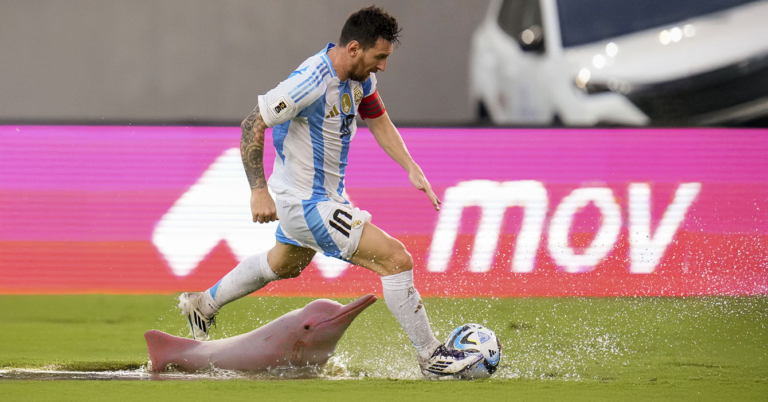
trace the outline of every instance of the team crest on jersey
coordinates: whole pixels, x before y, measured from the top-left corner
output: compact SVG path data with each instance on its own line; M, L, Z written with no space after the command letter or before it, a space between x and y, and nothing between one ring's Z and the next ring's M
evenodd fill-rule
M342 109L345 114L350 112L351 110L351 99L348 93L344 93L342 96L341 101L341 105Z
M362 100L364 94L362 89L360 86L356 86L354 90L354 101L356 105L359 105Z

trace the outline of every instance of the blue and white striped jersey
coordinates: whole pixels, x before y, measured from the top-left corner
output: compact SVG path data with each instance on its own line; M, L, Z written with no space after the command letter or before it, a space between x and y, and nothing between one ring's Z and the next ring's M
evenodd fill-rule
M349 147L357 127L355 118L362 100L376 92L376 79L373 73L364 83L349 79L343 82L339 80L327 54L334 44L330 42L322 51L304 61L288 78L266 94L259 96L258 102L262 117L267 125L273 128L273 143L277 153L272 174L267 183L276 194L287 193L303 200L331 199L337 202L347 203L343 196L345 171L347 166Z

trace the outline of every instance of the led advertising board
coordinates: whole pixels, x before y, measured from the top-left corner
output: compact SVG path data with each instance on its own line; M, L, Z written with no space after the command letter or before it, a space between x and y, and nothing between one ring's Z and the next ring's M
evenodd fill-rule
M577 296L768 294L768 131L761 130L693 129L518 129L402 128L399 132L444 204L435 212L425 195L412 187L405 172L380 149L372 135L362 127L352 142L346 174L346 196L356 206L373 214L372 222L403 242L414 257L417 286L423 296ZM154 293L205 290L248 255L271 248L277 223L259 224L251 222L248 186L239 156L239 127L0 126L0 293ZM380 278L365 269L318 255L299 278L272 283L260 294L334 296L380 293ZM275 156L270 129L264 158L268 176Z

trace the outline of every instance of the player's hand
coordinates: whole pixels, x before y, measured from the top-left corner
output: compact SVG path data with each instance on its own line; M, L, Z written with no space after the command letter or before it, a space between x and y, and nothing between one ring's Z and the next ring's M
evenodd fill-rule
M266 223L278 220L275 203L271 196L266 188L261 189L255 188L251 191L250 204L254 222L262 223Z
M418 189L426 193L430 201L433 205L436 211L439 211L441 202L432 189L430 184L423 173L420 168L412 170L409 174L409 178L412 184Z

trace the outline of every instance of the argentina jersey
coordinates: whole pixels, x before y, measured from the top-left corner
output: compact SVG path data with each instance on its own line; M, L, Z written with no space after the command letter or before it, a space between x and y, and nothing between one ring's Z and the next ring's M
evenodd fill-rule
M277 194L288 194L303 200L314 200L329 199L342 203L348 202L342 197L350 143L355 134L357 126L355 117L363 99L376 92L376 79L374 73L363 83L351 80L340 81L326 52L335 45L330 42L322 51L304 61L288 78L266 94L259 96L258 102L262 117L267 125L272 128L273 142L277 154L272 174L267 184Z

